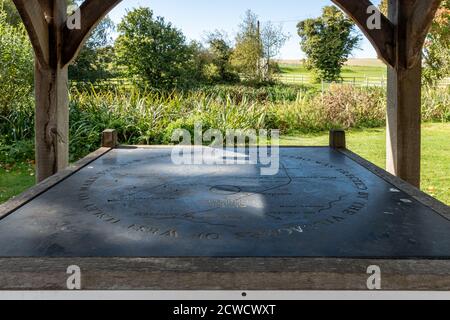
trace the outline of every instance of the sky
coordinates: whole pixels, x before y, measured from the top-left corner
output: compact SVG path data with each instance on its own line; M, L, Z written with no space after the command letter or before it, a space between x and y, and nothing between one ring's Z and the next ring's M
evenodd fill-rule
M258 15L262 23L269 21L283 26L284 32L290 35L290 39L282 49L278 59L300 59L304 58L299 45L300 39L297 33L296 26L299 21L320 16L322 7L332 4L330 0L229 0L222 1L203 0L124 0L109 15L117 24L128 11L140 6L151 8L156 16L162 16L182 31L189 40L203 40L208 31L224 30L232 40L245 13L249 9ZM359 49L354 51L353 58L376 58L377 54L367 39L364 36ZM378 4L379 0L372 3Z

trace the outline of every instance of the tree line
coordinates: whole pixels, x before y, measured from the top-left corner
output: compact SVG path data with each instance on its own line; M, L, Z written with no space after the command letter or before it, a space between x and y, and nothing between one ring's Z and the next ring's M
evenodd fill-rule
M197 41L188 42L184 34L169 22L162 17L156 16L150 8L141 7L128 12L117 27L118 36L113 47L116 66L128 77L140 77L161 88L184 87L194 84L205 83L231 83L238 82L242 79L251 82L262 82L271 81L273 74L277 69L271 59L277 55L287 39L281 27L270 24L266 24L261 28L258 18L253 12L247 11L237 33L234 46L225 32L217 30L206 35L206 40L204 44Z
M181 88L202 84L233 83L244 81L252 83L272 82L275 74L281 70L274 59L289 38L281 26L268 22L261 24L257 15L250 10L246 12L232 42L225 32L217 30L206 34L204 42L188 41L184 33L162 17L156 16L150 8L140 7L129 11L117 26L108 16L101 22L83 48L78 58L68 69L71 80L93 82L104 79L115 78L141 79L150 82L154 87L166 89ZM313 74L317 81L340 81L342 68L355 49L359 48L361 34L356 31L356 26L344 13L334 6L325 6L320 17L300 21L297 26L297 32L300 37L299 46L306 56L305 65ZM424 79L430 84L450 75L450 0L443 0L424 48ZM20 29L21 21L11 0L0 0L0 4L6 23ZM380 6L381 11L387 15L387 0L383 0ZM67 0L69 4L79 4L82 0ZM118 36L114 41L112 36L115 31Z

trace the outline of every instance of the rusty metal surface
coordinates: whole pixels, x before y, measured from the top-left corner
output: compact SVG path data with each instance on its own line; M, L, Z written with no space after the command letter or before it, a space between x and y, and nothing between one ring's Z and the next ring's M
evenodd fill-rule
M174 165L171 160L171 149L167 148L115 149L7 217L0 221L0 256L6 257L286 257L419 258L450 258L450 222L342 154L328 148L281 148L280 172L275 176L261 176L259 165L252 164L218 165Z

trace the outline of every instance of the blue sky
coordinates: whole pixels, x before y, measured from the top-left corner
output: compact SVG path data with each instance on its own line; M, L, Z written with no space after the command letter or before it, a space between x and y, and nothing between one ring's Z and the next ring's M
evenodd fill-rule
M150 7L156 15L165 17L166 20L171 22L185 34L189 39L202 40L207 31L225 30L232 39L246 10L250 9L257 14L262 22L271 21L282 24L285 32L290 34L290 39L282 50L279 58L286 59L299 59L303 57L299 44L300 40L296 32L296 24L303 19L319 16L323 6L331 4L331 0L282 0L278 1L270 0L227 0L223 1L199 0L184 1L180 0L125 0L111 12L110 16L117 24L129 9L141 6ZM365 37L361 45L361 50L355 50L354 58L376 58L376 53ZM374 1L375 5L381 1Z

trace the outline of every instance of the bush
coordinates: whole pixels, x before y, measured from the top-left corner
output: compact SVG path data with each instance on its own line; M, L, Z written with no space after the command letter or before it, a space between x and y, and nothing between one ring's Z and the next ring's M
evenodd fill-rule
M33 55L31 45L25 30L23 26L16 27L8 24L6 20L6 14L0 10L0 116L6 114L18 105L20 106L29 103L29 98L32 94L33 90Z
M34 141L30 140L25 140L21 141L18 141L13 144L9 145L5 144L4 142L0 141L0 163L7 164L13 164L21 162L25 162L25 161L34 159Z
M188 129L193 135L195 123L202 122L204 132L210 128L219 129L224 132L228 129L279 129L284 133L301 132L305 133L322 131L334 128L366 128L383 126L385 122L385 92L380 88L357 88L349 86L335 85L322 94L312 90L306 91L304 87L280 85L272 86L259 86L253 87L222 85L205 87L189 91L160 91L139 86L129 86L106 90L97 90L93 88L80 90L72 87L70 107L70 149L71 161L77 160L100 146L100 133L109 127L118 131L120 142L124 144L170 144L173 132L178 128ZM2 162L10 153L10 157L23 159L33 156L31 149L34 129L33 122L33 106L29 103L12 110L0 122ZM424 89L423 110L424 121L450 121L449 88L435 89Z
M450 87L427 87L423 89L422 100L422 113L424 121L429 121L450 122Z
M326 124L326 129L335 128L344 128L342 129L369 127L377 127L385 125L386 107L386 97L384 90L376 88L356 88L351 86L339 85L334 85L322 96L317 96L314 100L313 105L318 106L323 115L322 123Z

